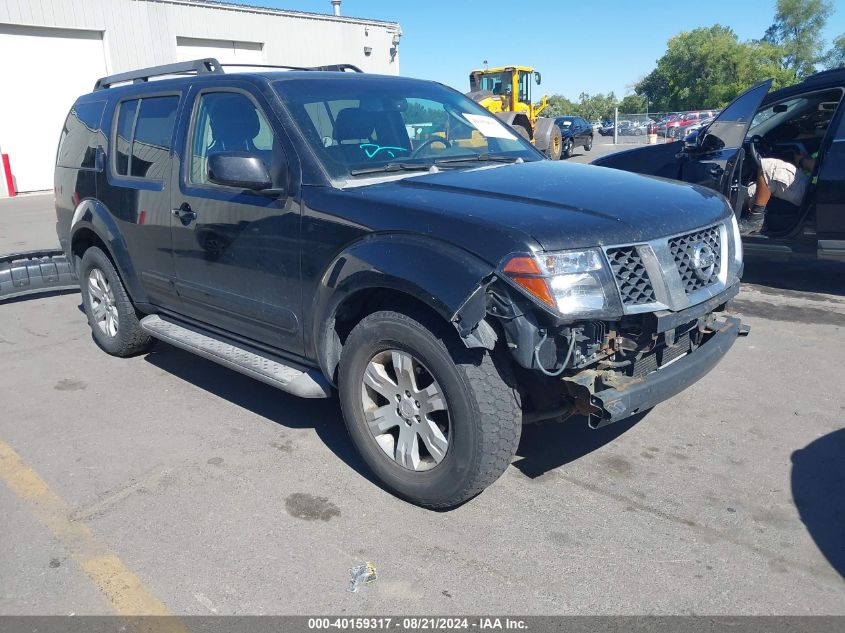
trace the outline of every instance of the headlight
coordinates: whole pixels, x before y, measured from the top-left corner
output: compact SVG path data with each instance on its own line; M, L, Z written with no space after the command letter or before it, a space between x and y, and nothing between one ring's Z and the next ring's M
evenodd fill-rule
M566 316L601 317L613 317L621 315L622 311L614 284L600 251L593 249L511 256L501 268L512 280L542 302Z

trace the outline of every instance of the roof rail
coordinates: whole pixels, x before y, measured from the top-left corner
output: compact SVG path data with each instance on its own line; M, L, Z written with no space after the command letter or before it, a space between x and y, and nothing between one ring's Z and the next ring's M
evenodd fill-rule
M224 72L220 63L214 57L190 61L163 65L136 70L103 77L96 81L94 91L106 89L117 83L132 82L138 83L148 81L151 77L190 73L201 74L220 74Z
M806 83L812 83L826 80L835 75L845 74L845 68L840 67L838 68L834 68L818 72L805 78L803 81Z
M353 64L346 63L307 67L282 65L259 64L247 63L240 64L236 63L227 63L220 65L224 68L233 67L256 68L279 69L299 71L334 71L343 72L350 71L358 73L365 72Z
M343 72L350 71L358 73L363 73L364 71L358 67L352 64L346 63L337 64L320 66L310 68L309 70L322 71L332 71Z

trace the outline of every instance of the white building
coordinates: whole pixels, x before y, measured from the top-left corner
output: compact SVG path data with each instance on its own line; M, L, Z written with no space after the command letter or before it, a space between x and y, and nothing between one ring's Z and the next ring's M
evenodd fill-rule
M325 14L252 7L238 4L205 0L0 0L0 152L9 155L17 191L50 190L57 141L64 118L76 97L92 90L96 78L132 69L213 56L223 63L266 64L309 66L351 62L367 72L398 75L401 29L398 23ZM327 12L340 3L326 0Z

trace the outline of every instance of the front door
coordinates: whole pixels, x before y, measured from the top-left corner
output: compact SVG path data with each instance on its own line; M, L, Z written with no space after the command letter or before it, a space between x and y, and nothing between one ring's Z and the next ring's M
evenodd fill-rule
M283 148L280 127L275 129L262 99L245 88L215 88L193 91L185 116L190 112L190 125L182 125L181 161L174 161L174 169L178 169L179 187L172 192L172 236L177 289L185 316L270 346L298 354L302 353L299 235L299 215L298 190L291 187L286 153ZM248 152L262 159L272 177L274 188L285 191L269 195L212 183L208 177L207 158L213 152Z
M753 87L740 95L723 110L698 138L694 146L683 146L681 141L674 143L648 146L599 158L592 164L665 177L710 187L732 199L733 186L738 184L739 172L744 154L743 145L747 131L756 112L772 84L771 79Z

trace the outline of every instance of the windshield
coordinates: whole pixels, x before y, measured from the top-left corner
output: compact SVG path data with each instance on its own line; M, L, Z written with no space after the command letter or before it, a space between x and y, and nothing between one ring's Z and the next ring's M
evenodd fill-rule
M456 168L464 166L460 161L507 160L537 160L541 157L534 148L474 101L438 84L414 80L341 76L329 78L289 79L275 82L274 87L312 147L332 177L346 179L367 173L400 169L424 169L436 164Z
M511 82L512 74L509 72L499 72L497 73L488 73L480 76L480 90L492 92L495 95L510 95L512 90Z

